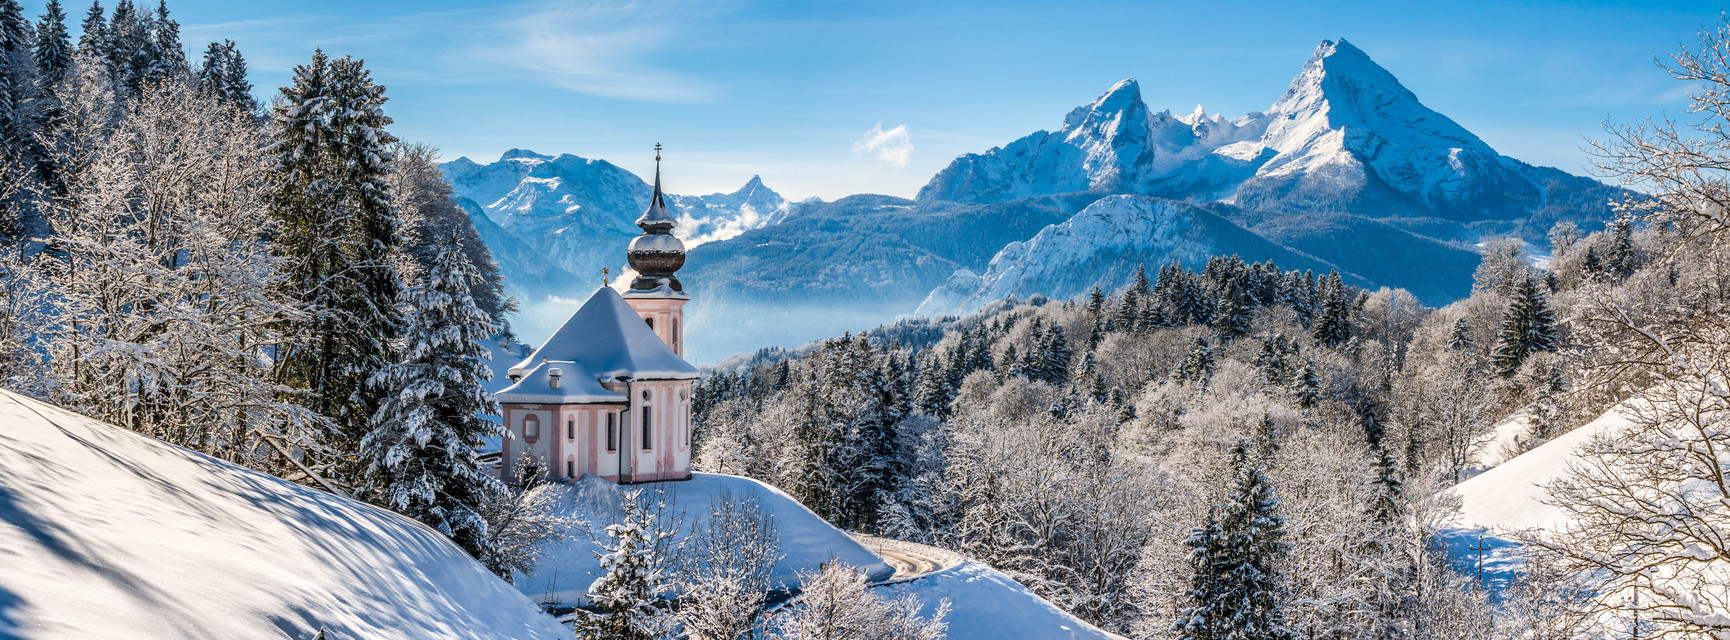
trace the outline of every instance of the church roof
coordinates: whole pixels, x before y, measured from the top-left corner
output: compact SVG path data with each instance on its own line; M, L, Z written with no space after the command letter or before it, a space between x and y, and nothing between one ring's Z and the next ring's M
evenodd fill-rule
M500 402L540 404L592 403L626 403L628 399L624 395L607 389L600 384L598 377L576 362L551 360L536 363L524 373L515 383L495 395ZM554 370L558 370L560 381L559 388L552 388L551 375Z
M546 342L526 359L509 370L512 376L525 376L544 362L558 361L579 364L585 379L612 380L673 380L696 379L699 375L697 369L673 352L615 290L601 286ZM574 381L573 373L564 373L565 381Z

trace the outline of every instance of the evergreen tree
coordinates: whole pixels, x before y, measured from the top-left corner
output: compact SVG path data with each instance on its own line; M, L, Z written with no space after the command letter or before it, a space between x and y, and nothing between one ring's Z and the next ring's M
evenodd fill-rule
M1138 333L1143 331L1147 328L1140 323L1143 316L1142 307L1147 301L1151 293L1151 288L1146 274L1144 265L1138 265L1135 276L1131 284L1125 291L1122 302L1117 313L1117 324L1120 329Z
M104 64L106 57L108 27L104 10L99 0L94 0L81 25L81 33L76 54L83 64Z
M194 74L195 81L200 90L209 93L231 106L249 112L254 110L256 103L251 94L252 86L248 79L246 62L233 41L225 40L221 42L212 42L207 46L202 63Z
M602 552L597 552L598 566L605 573L588 588L590 601L596 610L581 612L577 627L578 637L599 640L659 640L670 636L674 626L672 617L657 604L669 590L664 569L666 560L655 553L661 541L674 533L657 528L656 514L648 513L642 504L640 491L626 492L623 500L624 522L605 527L606 540L599 541Z
M1039 378L1055 386L1059 386L1067 382L1071 356L1071 351L1062 328L1054 325L1045 335L1046 341L1039 353Z
M1205 385L1213 374L1215 365L1215 356L1208 342L1205 337L1198 337L1179 366L1177 374L1178 379L1190 381Z
M392 345L403 324L395 302L401 283L390 259L396 243L397 216L388 180L391 155L386 146L396 139L382 129L392 121L382 113L383 88L372 83L359 61L348 58L332 61L318 50L310 64L297 67L293 81L273 108L273 131L278 179L271 210L281 227L273 248L288 261L288 293L310 311L310 320L288 333L299 337L278 355L278 374L281 381L306 390L301 399L310 409L333 420L337 427L334 446L350 452L370 429L369 418L378 410L378 395L363 382L393 362Z
M1322 289L1319 315L1313 327L1313 335L1317 342L1323 345L1337 348L1351 338L1350 313L1354 301L1345 289L1337 271L1331 271Z
M36 29L35 60L38 76L44 86L54 86L59 84L65 77L72 64L73 58L73 51L65 23L66 17L59 0L50 0L47 4Z
M1371 521L1385 527L1394 525L1403 514L1403 484L1399 477L1398 465L1395 459L1385 447L1376 447L1373 452L1375 456L1372 465L1375 476L1373 483L1374 493L1368 510Z
M1096 283L1089 291L1087 310L1091 318L1097 319L1102 316L1105 301L1105 297L1102 288Z
M402 361L373 375L368 384L385 391L380 407L372 418L373 430L361 441L360 456L367 466L369 500L420 521L449 537L474 558L488 557L486 524L479 511L493 492L501 490L498 482L479 468L474 458L486 437L506 435L502 428L481 415L499 415L500 408L484 383L491 378L490 353L484 343L495 332L491 318L477 307L469 292L484 281L465 257L455 236L449 239L423 283L404 291L402 303L411 310Z
M1625 217L1621 217L1609 224L1610 242L1608 254L1603 266L1606 273L1618 281L1629 277L1638 266L1636 253L1633 245L1631 220Z
M1320 401L1321 396L1320 379L1313 362L1305 361L1303 366L1294 377L1292 391L1294 399L1299 407L1305 409L1314 408Z
M1554 351L1557 347L1557 337L1554 317L1548 303L1547 296L1532 277L1527 277L1517 284L1500 328L1497 347L1492 356L1492 362L1504 377L1511 377L1531 353L1542 351Z
M1470 335L1470 328L1465 319L1461 318L1456 320L1451 329L1448 344L1448 348L1453 351L1466 351L1471 349L1475 345Z
M151 85L157 84L169 78L185 78L189 72L185 51L179 37L179 24L169 16L166 0L160 0L154 18L150 22L144 82Z
M1222 343L1229 342L1248 333L1251 328L1253 310L1241 285L1236 280L1228 280L1220 292L1213 314L1213 325Z
M1276 514L1278 504L1271 482L1251 457L1249 442L1240 441L1231 449L1235 476L1225 500L1217 505L1207 524L1193 532L1188 542L1195 574L1188 596L1192 606L1181 614L1173 628L1183 640L1285 640L1293 637L1286 625L1284 611L1288 597L1282 566L1287 550L1283 517Z

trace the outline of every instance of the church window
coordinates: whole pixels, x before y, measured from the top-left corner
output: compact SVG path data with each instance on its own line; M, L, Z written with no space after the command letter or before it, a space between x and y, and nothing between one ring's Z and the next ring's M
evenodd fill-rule
M673 318L672 323L671 330L672 340L675 346L679 343L681 338L679 330L679 322L677 318Z
M535 438L539 437L539 418L534 415L525 416L523 429L525 438Z
M652 449L652 436L651 407L644 405L641 409L643 418L642 425L642 449L646 451Z
M574 460L567 460L566 471L566 477L575 477L575 466Z
M649 329L654 330L654 319L651 317L645 317L644 319Z
M607 416L607 451L612 452L617 450L617 414L608 411Z
M567 440L574 441L575 437L574 422L574 416L569 416L567 419Z

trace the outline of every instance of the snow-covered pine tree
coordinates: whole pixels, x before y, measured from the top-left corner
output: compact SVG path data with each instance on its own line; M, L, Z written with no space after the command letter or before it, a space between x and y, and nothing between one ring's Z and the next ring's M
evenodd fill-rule
M1532 353L1543 351L1553 351L1558 347L1555 322L1546 294L1536 283L1534 278L1528 276L1519 282L1515 287L1500 327L1497 346L1492 356L1492 362L1503 377L1512 377Z
M306 390L302 397L308 408L335 421L334 448L352 452L371 427L370 418L379 407L379 397L363 382L393 362L392 344L401 331L401 317L396 301L401 282L391 260L397 240L397 213L388 181L391 135L382 129L392 121L382 112L383 88L373 83L360 62L348 57L332 61L318 50L309 64L296 67L294 80L273 106L273 134L278 176L271 212L281 226L272 249L289 260L287 292L310 312L310 321L289 330L297 339L278 355L278 374L281 381ZM359 476L361 468L349 468L348 473Z
M73 62L73 51L65 23L66 17L59 0L50 0L45 6L45 11L37 25L34 53L37 74L39 79L45 87L51 87L60 83L65 77Z
M1455 321L1451 328L1447 345L1450 350L1458 352L1470 350L1474 346L1469 325L1463 317Z
M1282 567L1287 551L1283 517L1277 514L1278 505L1273 486L1251 454L1251 444L1240 440L1231 451L1235 476L1224 501L1217 505L1218 520L1191 537L1190 545L1198 557L1192 561L1197 573L1191 608L1175 628L1185 640L1283 640L1293 637L1284 619L1288 596Z
M1146 328L1141 323L1143 316L1142 306L1147 304L1151 292L1151 288L1145 270L1145 265L1138 265L1136 273L1131 283L1126 289L1116 317L1116 326L1121 330L1137 333L1143 332Z
M1632 241L1632 220L1624 215L1609 223L1610 240L1608 253L1603 265L1606 274L1617 282L1631 276L1638 266L1638 258Z
M1306 409L1314 408L1321 400L1321 382L1314 363L1306 359L1302 367L1294 375L1292 383L1292 392L1293 398L1299 408Z
M1337 271L1331 271L1321 289L1319 315L1313 326L1313 336L1319 344L1336 348L1346 343L1351 337L1350 313L1353 299L1345 288Z
M896 429L902 417L896 409L896 401L889 382L890 371L883 366L870 366L858 382L858 392L864 409L856 420L854 460L848 465L852 479L848 484L850 493L844 513L849 516L847 524L854 530L876 533L881 530L881 517L887 504L897 493L902 479L898 471L898 439Z
M604 527L606 538L596 541L602 551L596 552L599 568L605 573L587 589L595 612L582 611L577 629L578 637L588 640L662 640L671 637L675 620L659 604L668 591L665 567L669 559L659 554L665 540L673 535L645 506L640 489L625 493L622 500L623 522Z
M1198 337L1184 357L1176 372L1179 379L1195 382L1201 385L1206 385L1213 375L1215 364L1215 354L1205 337Z
M1055 386L1063 385L1068 379L1071 356L1071 351L1062 326L1052 326L1046 334L1046 340L1039 352L1038 378Z
M1250 332L1253 309L1241 284L1235 279L1227 280L1220 292L1213 311L1213 326L1222 343L1227 343Z
M144 81L147 85L158 84L169 78L185 78L189 72L185 51L180 39L178 22L171 18L165 0L160 0L151 22L148 37L148 58L146 62Z
M252 85L248 79L246 62L235 44L229 40L209 43L202 62L193 75L198 88L217 97L225 103L243 111L252 112L256 107L256 102L251 94Z
M484 282L463 253L458 238L448 237L423 282L404 291L402 298L410 323L402 348L403 360L374 374L367 383L383 391L381 404L372 418L373 429L360 442L359 457L366 466L366 499L414 518L439 531L477 559L489 556L489 539L481 507L501 488L499 481L480 469L474 457L488 436L505 436L503 428L481 416L498 415L501 409L484 383L491 378L490 353L484 344L496 331L490 317L476 306L469 291Z

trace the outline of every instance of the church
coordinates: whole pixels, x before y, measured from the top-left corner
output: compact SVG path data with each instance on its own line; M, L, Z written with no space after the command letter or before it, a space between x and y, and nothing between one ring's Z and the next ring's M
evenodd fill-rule
M662 193L657 145L655 187L648 207L636 223L644 232L630 243L627 262L639 274L623 294L603 285L538 349L507 372L513 384L497 394L510 435L503 442L500 472L511 482L518 464L526 455L552 480L569 480L588 474L624 484L689 479L691 456L691 399L698 370L683 359L683 308L689 298L675 274L685 261L685 245L670 233L677 223L666 207Z

